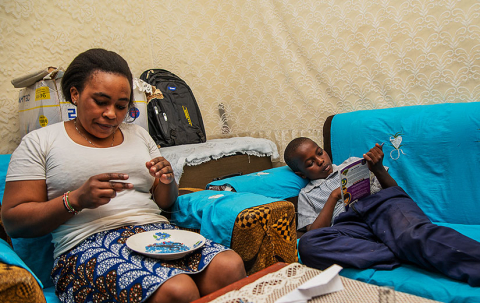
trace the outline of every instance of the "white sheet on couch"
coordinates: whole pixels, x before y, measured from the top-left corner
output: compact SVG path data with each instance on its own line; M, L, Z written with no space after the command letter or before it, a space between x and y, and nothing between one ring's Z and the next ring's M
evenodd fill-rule
M167 147L162 147L160 150L161 154L171 163L175 176L175 180L179 183L185 165L192 166L201 164L212 160L216 160L226 156L230 156L238 153L262 157L265 156L270 156L272 161L279 158L277 146L270 140L261 138L245 137L234 137L232 138L207 140L205 143L183 145Z

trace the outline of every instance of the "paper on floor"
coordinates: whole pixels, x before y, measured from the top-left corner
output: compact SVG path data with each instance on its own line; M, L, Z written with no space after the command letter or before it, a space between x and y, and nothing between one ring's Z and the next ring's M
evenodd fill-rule
M277 300L275 303L297 303L306 302L310 299L314 297L333 292L339 291L344 289L344 288L339 275L338 274L343 268L337 264L331 266L318 275L298 287L298 288Z

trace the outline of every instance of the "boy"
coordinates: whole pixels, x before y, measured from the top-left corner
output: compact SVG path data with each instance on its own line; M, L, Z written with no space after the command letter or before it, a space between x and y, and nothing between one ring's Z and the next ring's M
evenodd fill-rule
M370 170L376 177L372 189L373 194L354 203L346 211L341 199L339 170L360 158L350 158L338 166L332 164L329 156L310 138L300 137L291 141L286 148L284 156L287 165L299 176L311 181L300 193L298 200L298 230L306 229L307 233L300 238L298 250L303 263L311 267L324 269L335 263L344 267L386 269L391 269L403 263L413 263L425 269L441 272L451 278L467 282L472 286L480 286L480 243L461 234L452 229L432 224L423 212L409 196L399 187L383 165L383 156L382 146L377 144L363 156Z

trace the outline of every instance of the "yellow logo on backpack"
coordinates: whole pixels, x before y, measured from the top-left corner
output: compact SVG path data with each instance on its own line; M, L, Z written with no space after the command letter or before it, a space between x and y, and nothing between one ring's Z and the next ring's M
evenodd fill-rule
M193 125L191 121L190 114L189 116L188 108L186 106L182 106L182 108L184 112L186 118L190 126L194 126Z

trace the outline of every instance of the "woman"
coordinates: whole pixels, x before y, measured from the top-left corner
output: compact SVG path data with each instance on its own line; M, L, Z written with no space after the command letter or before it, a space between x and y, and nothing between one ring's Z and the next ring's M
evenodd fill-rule
M126 61L116 53L100 49L91 49L77 56L67 69L62 80L62 90L66 99L77 107L77 118L71 121L54 124L27 134L12 156L8 171L2 208L3 223L10 237L38 237L52 232L55 262L51 276L60 300L64 302L104 301L157 302L189 302L245 277L242 259L234 252L208 240L203 248L177 261L162 261L142 256L128 249L125 244L127 238L136 233L150 230L175 228L160 213L160 209L167 209L174 203L179 193L170 163L163 158L147 131L137 125L122 123L133 102L132 75Z

